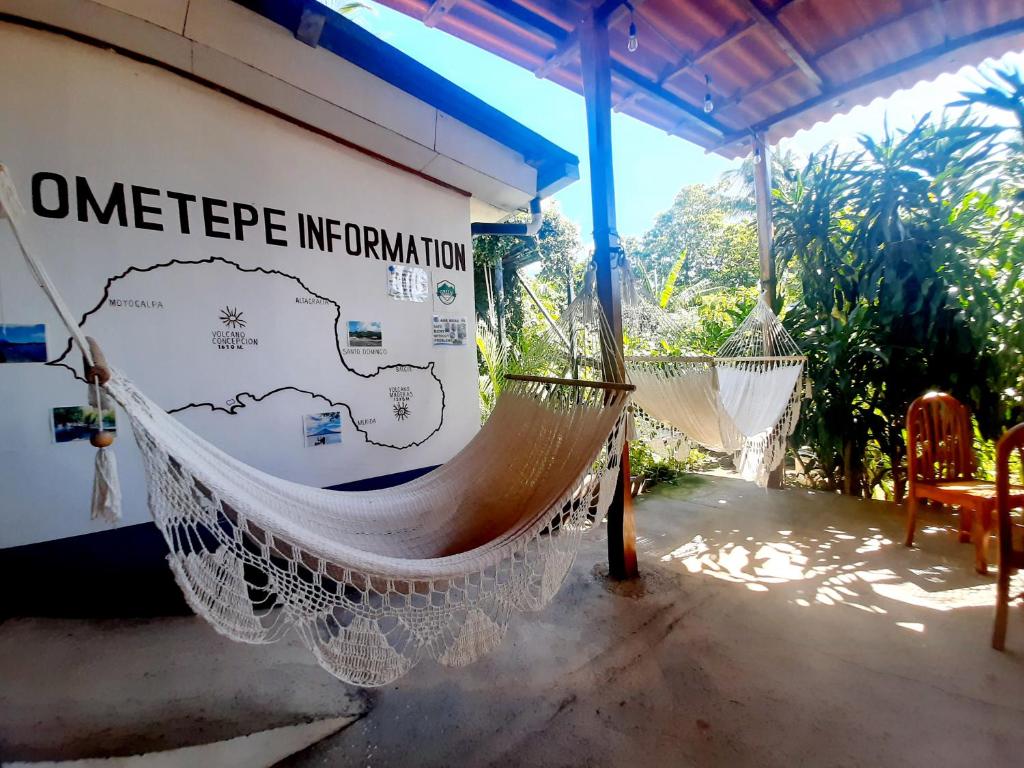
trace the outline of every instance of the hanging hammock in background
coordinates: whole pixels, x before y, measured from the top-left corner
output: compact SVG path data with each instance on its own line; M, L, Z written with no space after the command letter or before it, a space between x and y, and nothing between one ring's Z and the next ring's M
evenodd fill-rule
M734 455L737 471L745 479L767 486L769 474L784 460L787 440L797 424L803 394L805 357L763 298L759 298L753 309L714 356L697 354L626 356L626 378L637 387L632 402L636 425L629 438L644 441L653 453L664 458L684 458L692 445ZM693 302L709 288L705 281L684 291L682 308L669 312L638 288L627 260L621 254L615 266L619 274L623 308L623 324L627 342L650 338L663 345L685 334L699 322ZM571 322L590 328L607 328L596 295L596 269L590 264L581 291L567 312Z
M269 643L294 630L323 667L346 682L374 687L393 681L425 657L447 665L465 665L500 644L513 611L539 610L553 598L573 563L583 531L605 515L615 491L631 385L510 376L489 421L461 452L441 467L402 486L367 492L337 492L304 486L272 476L236 460L182 425L116 370L105 367L19 230L21 210L6 170L0 164L0 218L8 218L22 255L82 353L97 404L115 401L127 415L144 462L150 511L169 548L168 562L190 606L228 638L251 643ZM111 499L118 499L108 440L96 464L99 512L117 517Z
M691 442L713 451L735 454L737 472L744 478L766 486L769 474L784 460L787 439L792 433L799 417L805 359L793 340L763 299L759 299L754 309L714 356L639 356L626 358L629 380L637 386L634 402L650 419L676 429Z

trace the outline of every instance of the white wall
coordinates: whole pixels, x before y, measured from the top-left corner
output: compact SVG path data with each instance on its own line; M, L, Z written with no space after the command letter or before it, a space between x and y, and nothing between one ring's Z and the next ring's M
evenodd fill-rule
M0 0L0 12L47 24L114 45L194 75L408 167L471 193L476 201L487 203L474 211L479 220L497 220L526 205L536 194L537 172L519 152L446 115L432 106L331 52L300 43L289 30L230 0ZM569 175L556 188L575 180Z
M216 407L187 407L179 416L190 427L245 462L300 483L323 486L442 463L463 446L478 427L469 198L356 152L158 68L50 33L0 23L0 156L14 174L37 250L76 315L88 314L84 328L102 343L109 360L167 409L207 402ZM0 511L0 548L104 529L87 519L93 451L87 442L54 445L49 424L50 407L85 403L85 386L60 366L0 363ZM452 306L396 301L385 294L387 262L346 252L342 240L331 253L299 248L298 212L415 236L421 267L428 267L421 237L460 244L466 255L466 271L429 264L432 281L450 280L458 294ZM60 356L68 339L16 252L6 222L0 222L0 323L46 323L49 360ZM262 225L244 229L244 242L205 236L200 202L190 204L190 234L183 234L169 190L253 205L263 219L264 207L281 209L288 247L269 245ZM160 190L141 199L160 210L143 218L164 225L163 232L136 228L129 190L126 227L76 219L74 177L84 177L102 203L116 182ZM122 471L127 523L146 521L145 494L137 453L122 416L116 448ZM68 217L47 219L32 213L31 178L40 171L60 174L72 184ZM339 307L342 334L348 320L381 321L386 355L357 354L336 349L335 322ZM343 412L343 444L305 448L302 437L301 416L338 408ZM259 341L241 350L219 350L212 340L225 306L242 310L247 337ZM468 344L462 348L432 346L432 314L468 317ZM392 387L409 387L411 415L400 422L394 417ZM45 183L42 204L55 207L54 182ZM347 411L357 419L375 420L358 432ZM226 413L242 392L242 407ZM314 293L327 303L306 302ZM66 361L81 367L74 353Z

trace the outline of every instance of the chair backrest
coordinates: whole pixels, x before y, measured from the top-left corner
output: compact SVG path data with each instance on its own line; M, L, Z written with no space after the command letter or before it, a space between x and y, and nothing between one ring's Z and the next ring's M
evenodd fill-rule
M973 433L970 413L966 406L947 393L930 392L911 402L907 415L907 434L908 478L911 483L918 482L952 481L972 478L975 470L975 461L973 449Z

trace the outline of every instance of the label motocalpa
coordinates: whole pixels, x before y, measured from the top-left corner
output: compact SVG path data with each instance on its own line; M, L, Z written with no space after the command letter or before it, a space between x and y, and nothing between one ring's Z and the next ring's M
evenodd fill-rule
M442 280L437 283L435 287L435 294L438 301L445 305L449 305L453 303L457 296L456 288L454 284L447 280Z

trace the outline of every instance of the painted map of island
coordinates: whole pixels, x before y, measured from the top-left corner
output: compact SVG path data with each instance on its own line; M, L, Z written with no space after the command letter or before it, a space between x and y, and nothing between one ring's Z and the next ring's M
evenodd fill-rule
M109 361L170 413L195 408L233 414L284 391L304 392L320 404L347 411L354 427L372 444L401 449L422 444L441 428L445 404L444 390L432 363L372 365L363 358L349 362L343 353L349 332L338 302L315 292L298 278L280 271L246 267L218 257L195 261L174 261L145 268L131 268L107 281L101 300L84 316L83 331L99 340ZM53 363L67 366L81 377L81 363L70 348Z

